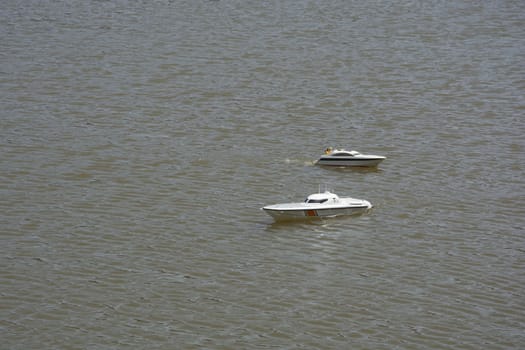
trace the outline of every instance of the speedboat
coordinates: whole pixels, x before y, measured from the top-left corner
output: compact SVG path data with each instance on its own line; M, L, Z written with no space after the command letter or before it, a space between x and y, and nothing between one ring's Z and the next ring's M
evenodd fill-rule
M304 202L288 203L270 205L260 208L277 220L332 217L343 215L351 215L360 214L365 212L372 208L372 204L368 201L349 197L341 197L329 191L312 194L308 196Z
M335 166L352 166L371 167L376 166L386 158L385 156L374 155L366 154L362 154L354 150L349 151L342 149L333 149L330 147L325 150L325 154L324 154L317 160L316 164L320 165Z

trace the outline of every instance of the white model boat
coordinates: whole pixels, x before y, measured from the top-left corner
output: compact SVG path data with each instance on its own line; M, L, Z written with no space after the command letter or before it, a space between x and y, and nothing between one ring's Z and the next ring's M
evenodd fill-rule
M304 202L278 204L266 206L262 208L265 212L277 220L308 218L313 217L333 217L343 215L349 215L360 214L365 212L372 208L372 204L368 201L349 197L341 197L328 191L322 193L310 194Z
M333 149L330 147L326 149L325 154L320 157L316 163L316 164L320 165L335 166L354 166L371 167L376 166L386 158L383 156L366 154L362 154L354 150L349 151L342 149Z

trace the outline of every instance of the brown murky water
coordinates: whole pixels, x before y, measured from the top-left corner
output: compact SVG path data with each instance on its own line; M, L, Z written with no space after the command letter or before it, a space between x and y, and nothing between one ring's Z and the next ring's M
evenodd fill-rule
M294 1L3 1L0 13L0 210L1 250L0 293L0 335L5 349L104 349L131 348L170 349L516 349L525 344L525 254L524 217L525 4L521 1L474 2ZM375 207L365 216L300 223L276 224L259 209L263 205L302 199L321 184L332 186L338 194L368 199ZM389 156L377 170L323 169L312 163L328 145Z

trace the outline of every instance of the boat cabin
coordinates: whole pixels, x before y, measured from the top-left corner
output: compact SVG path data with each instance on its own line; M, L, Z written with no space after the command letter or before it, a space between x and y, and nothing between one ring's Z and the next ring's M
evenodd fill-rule
M339 196L333 193L327 191L323 193L318 193L310 195L306 198L305 203L312 204L331 203L336 202L339 200Z
M358 154L360 154L359 153L355 151L339 150L335 150L329 155L332 156L336 157L341 156L352 157Z

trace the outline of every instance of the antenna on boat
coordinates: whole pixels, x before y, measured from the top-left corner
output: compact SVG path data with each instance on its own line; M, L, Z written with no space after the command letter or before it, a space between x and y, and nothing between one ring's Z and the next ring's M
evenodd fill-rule
M322 187L324 191L325 192L333 192L333 189L330 189L326 183L324 184L318 184L318 193L322 193L321 190Z

